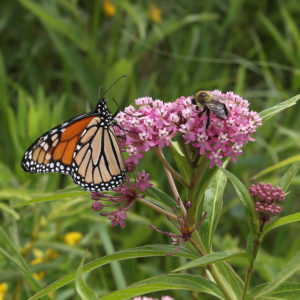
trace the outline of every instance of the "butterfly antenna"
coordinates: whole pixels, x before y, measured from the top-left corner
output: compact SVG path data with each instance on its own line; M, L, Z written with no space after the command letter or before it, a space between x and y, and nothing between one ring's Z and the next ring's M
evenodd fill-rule
M104 99L105 94L118 82L123 78L128 78L128 76L126 75L122 75L122 76L112 83L108 88L108 89L105 90L103 96ZM101 87L101 85L99 90L100 92Z
M102 85L100 85L98 92L98 99L100 99L100 97Z

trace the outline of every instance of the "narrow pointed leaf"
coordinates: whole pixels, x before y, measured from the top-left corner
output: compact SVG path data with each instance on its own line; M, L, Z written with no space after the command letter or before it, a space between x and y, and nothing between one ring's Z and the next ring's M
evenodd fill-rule
M275 170L293 163L298 163L300 160L300 155L297 155L293 156L269 167L263 170L251 178L252 180L257 179L257 178L269 173Z
M262 296L266 295L273 291L277 288L296 272L300 270L300 251L296 253L296 254L285 266L281 271L277 273L273 279L257 294L255 295L257 299L258 298Z
M101 300L127 299L136 296L158 291L181 290L187 290L201 292L211 295L220 299L223 299L222 294L216 285L212 282L202 277L188 274L168 274L166 275L156 276L136 283L123 290L116 291L107 295L102 297Z
M187 263L176 269L172 272L176 272L191 268L203 266L213 263L219 262L222 261L226 261L232 259L240 258L248 260L249 258L247 253L243 252L227 251L222 251L224 252L219 252L211 253Z
M286 216L282 217L272 223L267 225L264 229L261 235L260 239L262 240L267 233L276 228L287 224L300 221L300 212Z
M177 247L172 246L158 245L153 245L149 246L144 246L117 252L113 254L102 257L88 263L83 267L83 273L90 272L88 271L94 270L113 261L119 261L129 259L133 259L142 257L163 256L169 253L174 252ZM46 295L50 292L54 291L60 288L73 281L75 277L76 272L71 272L58 279L54 282L31 297L30 300L38 299ZM182 249L176 256L185 258L190 259L194 259L197 257L190 251L186 249Z
M283 283L273 291L269 293L267 293L261 298L260 299L268 299L273 300L271 299L282 300L294 300L299 298L300 292L300 283L290 282L286 283ZM267 284L261 284L263 285L256 286L249 294L249 299L257 299L259 298L253 297L257 294L267 286Z
M98 298L94 291L86 284L83 278L83 264L84 260L83 258L76 272L75 281L75 285L77 293L78 293L82 300L97 300Z
M227 182L227 178L222 171L218 170L217 172L210 182L207 189L206 188L203 204L203 211L208 213L206 217L200 228L200 232L201 238L205 246L207 251L210 252L211 250L213 236L217 227L223 204L222 196Z
M285 192L286 192L289 186L296 175L297 174L300 167L300 163L295 163L291 166L290 166L283 176L281 178L278 183L278 186Z
M249 227L252 233L255 234L257 229L255 225L257 223L256 221L256 217L254 213L254 204L251 198L247 188L245 186L237 177L227 170L223 168L220 168L225 174L231 182L234 187L237 194L244 208L245 212L245 214L247 217Z
M170 211L170 207L176 207L177 204L176 203L173 198L170 197L170 196L160 189L156 187L151 187L146 189L145 193L148 200L150 197L151 202L153 202L152 199L155 200L155 204L157 204L161 207L168 211Z
M82 196L86 196L90 195L87 193L89 192L81 191L77 192L59 193L36 198L19 203L13 206L15 207L15 208L24 206L38 203L43 202L58 200L69 198L73 198Z
M263 111L259 113L260 116L264 121L269 119L273 117L277 114L283 110L292 106L295 105L300 98L300 94L299 94L295 96L274 106Z

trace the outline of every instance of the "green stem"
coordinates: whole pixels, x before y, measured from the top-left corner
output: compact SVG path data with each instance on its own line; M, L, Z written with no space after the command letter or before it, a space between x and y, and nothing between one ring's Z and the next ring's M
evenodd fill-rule
M163 164L166 173L171 189L176 201L181 198L180 197L174 181L173 176L188 189L187 194L187 200L193 203L194 201L197 184L202 176L206 166L207 158L203 157L199 167L193 175L189 184L185 182L179 173L173 169L173 168L166 160L161 149L155 147L154 151L157 156ZM222 277L216 265L212 264L207 266L208 270L223 293L225 299L230 300L236 300L236 298L232 296L232 291L228 285L228 284ZM198 253L202 256L206 255L206 251L198 232L194 232L194 238L189 240ZM180 208L184 216L186 215L186 211L184 205L180 199ZM190 221L195 222L195 220L192 220L194 216L193 212L190 216L187 217L192 218ZM157 209L161 210L161 208L155 207L153 208L157 210ZM145 200L139 199L139 201L144 202ZM167 214L164 210L162 213ZM144 203L148 205L150 203ZM170 216L173 218L175 216Z
M242 300L245 300L247 295L247 293L249 286L251 278L253 272L254 262L256 258L261 242L260 237L265 223L266 222L262 221L260 226L260 230L257 234L253 241L254 245L252 251L252 253L250 263L246 274L244 286L243 291Z
M170 217L171 218L175 220L177 220L177 218L174 214L170 213L167 211L166 211L158 206L148 201L143 198L137 198L137 200L145 205L148 205L146 206L150 207L156 211L160 213Z
M166 175L173 194L175 199L176 203L179 202L180 208L185 217L186 213L186 210L182 202L179 194L175 183L173 178L172 174L167 166L168 164L161 149L160 149L156 147L155 146L154 151L163 163L164 162L166 162L166 164L164 163L163 164ZM172 167L171 168L176 172ZM180 174L179 176L181 177Z
M157 147L154 147L153 150L154 152L163 164L166 169L183 185L187 187L189 187L189 185L185 182L180 174L167 162L162 152L162 150Z
M211 275L214 279L223 294L225 299L230 300L237 300L235 299L237 298L233 297L233 293L229 286L227 281L224 281L215 264L208 264L206 267L207 271L209 271ZM201 247L201 240L199 236L197 234L196 239L200 239L200 243L196 243L195 238L190 239L191 244L192 244L198 253L202 256L206 255L207 254L202 245Z
M197 171L195 175L191 180L190 184L193 189L194 187L198 185L197 184L199 180L203 173L206 166L206 164L208 160L208 158L207 157L203 157L203 158Z
M214 264L210 264L212 265L208 265L209 272L210 272L216 282L218 286L221 290L222 291L225 298L225 299L230 300L236 299L233 295L232 291L228 287L228 283L222 279L222 277L219 273L218 269L217 268Z
M206 165L207 159L208 158L204 157L203 158L195 174L193 174L191 179L189 187L187 193L187 199L193 203L194 203L196 187L197 187L197 183L198 183L204 171ZM194 206L193 206L191 211L192 211L189 221L195 223L195 219L193 219L195 216L195 209L198 209Z

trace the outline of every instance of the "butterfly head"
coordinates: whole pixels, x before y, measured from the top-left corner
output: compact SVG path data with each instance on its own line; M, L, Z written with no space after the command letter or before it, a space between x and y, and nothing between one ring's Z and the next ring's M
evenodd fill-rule
M113 119L112 115L107 106L105 98L100 98L98 101L96 108L96 112L100 115L99 116L105 120L112 121L110 120L114 120Z

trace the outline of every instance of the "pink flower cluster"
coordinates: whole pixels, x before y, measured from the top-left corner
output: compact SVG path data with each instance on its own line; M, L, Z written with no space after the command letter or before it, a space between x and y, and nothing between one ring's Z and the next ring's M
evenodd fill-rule
M157 298L155 298L143 296L140 296L132 298L132 300L160 300ZM161 300L174 300L172 297L168 296L163 296L162 295Z
M274 187L270 184L266 184L260 181L257 186L252 184L249 190L251 194L255 201L255 211L260 214L260 215L265 221L269 220L271 216L277 215L281 212L281 207L277 204L284 201L284 193L280 187Z
M165 103L160 100L153 100L150 96L136 99L137 110L132 106L127 107L124 112L120 112L115 119L120 127L115 126L116 133L120 137L119 141L122 148L127 151L129 156L126 162L130 167L136 165L143 156L143 153L148 151L152 147L157 147L161 148L171 145L171 139L180 133L185 144L189 144L198 149L200 155L204 154L210 161L210 168L217 164L221 166L223 157L230 157L236 162L236 155L241 155L243 144L253 140L251 136L261 124L261 119L257 113L253 111L249 111L249 102L241 97L231 92L223 94L218 90L215 90L210 93L216 96L223 101L229 112L227 120L223 120L211 112L209 127L206 130L207 114L202 114L199 118L195 105L192 104L191 97L181 97L174 101Z
M125 226L125 220L127 217L127 212L132 206L137 198L143 198L146 196L141 192L144 192L146 188L153 185L149 183L150 177L144 170L137 174L137 178L133 173L134 179L134 184L127 176L125 182L121 185L112 191L116 194L112 195L100 192L91 192L90 194L92 199L97 201L92 202L92 209L95 211L99 211L107 207L113 207L117 206L117 210L109 213L99 213L103 216L108 216L108 219L111 220L111 225L115 226L119 224L123 229ZM103 204L103 202L106 203L108 204Z

